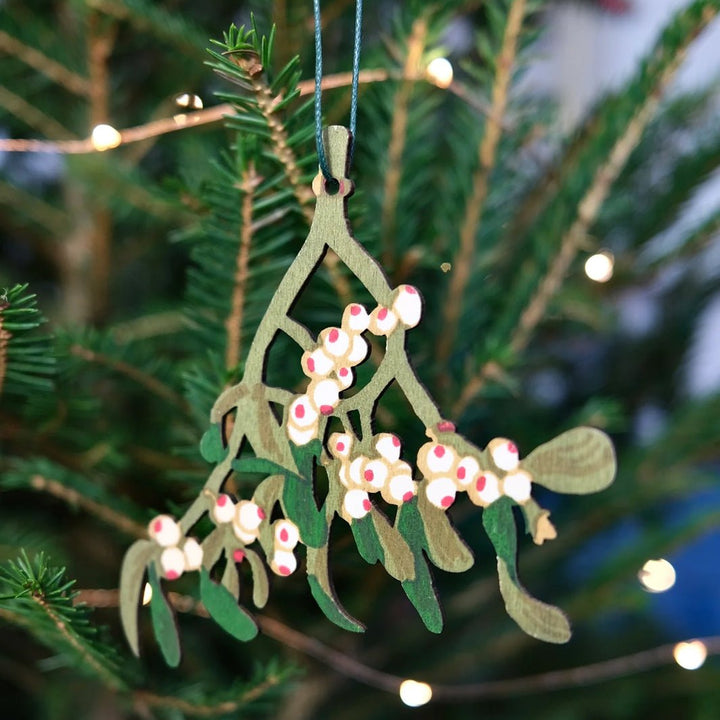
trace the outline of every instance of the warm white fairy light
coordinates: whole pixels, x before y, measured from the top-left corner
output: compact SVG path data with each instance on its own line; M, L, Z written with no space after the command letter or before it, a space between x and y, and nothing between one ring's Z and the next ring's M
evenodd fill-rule
M143 591L142 603L145 607L151 602L152 596L152 587L149 582L145 584Z
M411 707L418 707L426 704L432 699L432 688L426 683L417 681L410 679L406 679L401 684L399 690L400 699L405 704Z
M603 283L608 281L612 278L614 269L614 257L612 253L605 250L595 254L588 258L585 264L585 273L588 278L596 282Z
M427 77L437 86L443 89L447 88L452 84L454 74L452 65L448 59L443 57L437 57L428 64L426 71Z
M673 655L676 662L679 666L687 670L695 670L700 668L704 663L707 657L707 649L704 643L698 639L690 641L677 643L673 651Z
M645 589L650 592L657 593L665 592L674 586L676 579L676 573L672 564L664 559L653 559L647 561L638 573L638 578Z
M175 102L178 107L200 110L204 107L202 99L197 94L184 92L175 97Z
M121 144L122 140L120 132L110 125L106 124L99 124L94 127L91 134L91 142L96 151L103 151L115 148Z

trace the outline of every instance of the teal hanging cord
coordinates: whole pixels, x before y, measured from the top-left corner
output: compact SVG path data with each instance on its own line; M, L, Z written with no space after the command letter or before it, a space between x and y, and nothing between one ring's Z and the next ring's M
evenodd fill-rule
M322 54L320 0L313 0L315 35L315 88L314 99L315 121L315 133L318 158L320 168L326 181L333 179L325 152L322 135L322 110L321 106L322 92ZM362 0L356 0L355 30L354 35L353 64L351 92L350 123L350 136L349 161L352 161L356 134L360 55L361 45L362 11Z

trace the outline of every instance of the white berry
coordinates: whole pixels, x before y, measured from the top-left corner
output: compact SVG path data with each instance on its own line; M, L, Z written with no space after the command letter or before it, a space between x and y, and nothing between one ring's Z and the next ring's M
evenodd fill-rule
M356 519L360 519L366 516L372 507L368 494L364 491L359 489L352 489L347 492L343 500L343 509L350 518Z
M336 458L347 458L349 455L352 448L353 441L350 435L346 433L334 433L330 436L328 445L331 455Z
M166 547L163 551L160 557L160 564L165 578L173 580L181 576L185 569L185 557L182 551L177 547Z
M504 438L496 438L489 443L488 447L494 464L500 469L504 471L511 471L518 467L519 461L519 454L517 446L512 442Z
M479 464L475 458L471 456L465 456L460 461L457 466L455 474L459 488L463 488L471 484L477 478L480 473L480 468Z
M323 415L330 415L339 402L339 393L341 389L339 384L336 380L326 379L315 383L311 383L308 388L308 392L314 408Z
M372 311L370 318L369 328L372 333L376 335L388 335L394 330L397 325L398 319L393 311L385 307L379 306Z
M386 463L381 460L370 460L365 465L362 474L362 479L376 490L381 489L385 483L389 473L389 469Z
M401 448L401 442L397 436L389 433L383 433L376 436L375 447L378 453L385 459L392 463L393 463L399 460Z
M301 429L307 428L313 425L318 418L317 412L307 395L299 395L291 404L289 410L289 420L297 427Z
M300 446L305 445L316 438L318 429L317 423L306 429L302 429L298 428L293 424L290 421L287 426L287 432L289 437L295 445Z
M150 537L156 541L162 547L169 547L177 545L182 535L180 527L176 521L170 515L159 515L152 520L148 526L148 530Z
M229 495L225 494L220 494L217 498L212 510L212 515L215 521L220 524L232 521L235 513L235 505Z
M350 336L344 330L333 327L322 331L320 335L324 351L331 356L337 358L344 356L350 348Z
M304 352L301 364L306 375L310 377L323 377L328 375L334 368L334 360L325 353L322 348L318 348L312 352Z
M292 552L281 550L277 550L273 555L270 565L271 570L276 574L282 576L287 576L293 573L297 567L297 560Z
M467 489L468 495L473 503L481 507L486 507L501 497L500 484L497 477L494 473L484 470L474 482L468 485Z
M342 326L354 333L359 333L363 332L368 328L369 316L365 308L361 304L354 303L347 306L343 314Z
M520 470L513 473L507 474L503 480L503 491L505 495L522 504L529 500L531 495L531 477L527 472Z
M201 545L193 538L187 538L182 549L185 563L184 567L186 571L192 571L197 570L201 567L203 559L203 550Z
M352 366L359 364L365 359L368 353L368 344L364 338L359 335L355 335L352 340L352 345L349 353L347 357L347 362Z
M413 328L419 323L422 315L422 302L417 289L409 285L399 286L397 295L393 303L392 310L406 327Z
M426 489L426 494L429 501L435 506L442 509L446 509L451 506L455 499L456 491L456 486L452 479L448 477L440 477L428 483Z
M296 525L288 519L280 520L275 523L274 532L275 544L284 550L291 550L296 546L299 541L299 531Z

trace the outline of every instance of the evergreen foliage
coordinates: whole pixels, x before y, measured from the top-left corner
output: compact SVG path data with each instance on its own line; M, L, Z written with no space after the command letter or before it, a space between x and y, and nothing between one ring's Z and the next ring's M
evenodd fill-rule
M387 673L427 680L436 686L489 681L582 665L681 639L687 627L637 584L636 573L648 557L682 557L717 528L718 394L694 397L684 380L718 283L711 263L720 217L717 206L693 226L677 222L720 160L713 90L661 100L689 47L720 9L718 0L694 0L673 17L627 85L599 101L571 136L562 136L552 105L518 90L534 54L547 3L528 1L367 3L362 68L381 71L361 86L350 215L355 236L383 263L393 285L409 282L421 289L426 305L421 331L409 338L409 354L441 409L476 446L502 434L529 450L577 424L591 424L614 435L620 477L602 496L552 500L559 537L536 552L519 536L522 577L530 590L567 610L577 634L566 648L541 647L507 620L497 588L495 555L469 506L454 507L453 520L477 559L472 575L437 577L445 618L443 635L428 634L395 582L358 559L350 530L333 528L333 572L349 611L368 622L366 635L340 635L318 610L298 575L275 583L255 641L237 642L205 617L199 594L224 618L228 603L208 574L199 585L181 577L169 597L182 628L184 655L177 670L166 669L151 631L150 607L139 611L140 664L120 642L116 592L122 553L160 511L180 517L207 477L208 446L199 447L214 399L242 376L247 351L270 298L307 234L314 206L309 184L316 171L311 86L313 55L311 3L161 3L150 0L5 1L0 32L0 136L62 140L85 138L99 121L123 128L179 113L173 97L189 91L231 106L225 122L174 132L93 155L6 154L0 155L0 288L0 377L0 622L0 688L14 718L158 717L389 718L398 714L395 682L322 651L322 642ZM436 698L448 705L415 710L414 717L712 717L720 700L717 664L710 662L691 676L672 668L554 693L519 692L473 701L438 687ZM365 301L355 281L330 255L298 304L296 315L314 332L333 323L349 298ZM352 3L323 2L325 75L350 69ZM429 61L443 53L447 24L461 16L476 30L472 44L453 57L457 80L442 90L424 74ZM645 288L662 320L638 337L624 331L618 317L624 296ZM391 388L378 407L385 429L423 440L405 402ZM615 253L615 276L607 285L591 284L581 271L584 259L603 246ZM289 388L303 379L279 339L267 373ZM344 83L322 96L327 123L346 122L350 88ZM634 429L648 408L662 414L662 431L643 438ZM233 476L239 494L254 487L250 476ZM239 634L248 630L236 616L229 624Z

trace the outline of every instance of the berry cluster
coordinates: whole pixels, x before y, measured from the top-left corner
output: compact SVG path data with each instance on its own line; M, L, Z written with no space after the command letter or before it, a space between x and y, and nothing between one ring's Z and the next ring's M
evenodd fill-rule
M361 304L353 303L346 307L342 317L341 327L327 327L320 332L317 345L303 354L301 361L303 372L310 380L305 393L296 397L289 407L286 427L288 436L296 446L304 445L317 437L320 417L332 415L340 400L340 393L350 387L355 381L353 368L364 361L368 354L368 343L361 335L367 330L378 336L389 336L400 323L407 328L415 327L419 323L422 312L422 304L418 291L410 285L401 285L395 291L391 307L378 306L369 314Z
M471 501L477 506L486 507L504 495L522 504L530 500L532 476L520 467L519 454L515 444L504 438L496 438L489 443L487 448L492 461L493 469L482 469L476 458L472 456L459 457L455 449L450 446L434 442L427 443L420 448L417 458L417 464L427 482L425 489L426 495L431 504L445 510L453 504L457 491L466 491Z
M353 437L345 433L333 433L329 440L330 453L340 464L338 475L341 482L346 489L341 508L341 515L347 522L364 517L372 508L368 493L380 492L384 500L389 504L400 505L410 500L417 492L417 484L412 478L412 467L400 459L401 443L397 436L387 433L377 434L373 439L375 454L371 456L353 453Z
M240 500L236 504L228 494L219 494L212 508L212 518L218 524L232 523L232 529L237 539L244 545L248 545L257 539L260 531L260 524L265 519L266 515L263 509L253 502L248 500Z
M160 564L164 578L171 580L181 577L183 572L197 570L201 567L203 559L203 550L200 544L193 538L184 538L179 524L169 515L159 515L148 524L148 535L163 549L160 556Z
M274 544L273 555L270 565L271 570L275 573L282 576L290 575L297 567L297 561L292 551L300 540L298 527L291 521L286 519L282 519L276 521L273 525L273 540Z

